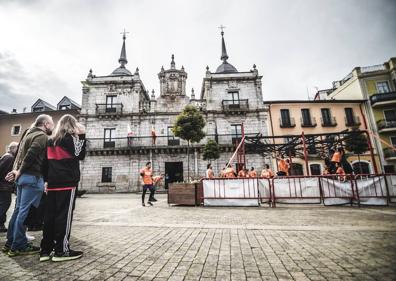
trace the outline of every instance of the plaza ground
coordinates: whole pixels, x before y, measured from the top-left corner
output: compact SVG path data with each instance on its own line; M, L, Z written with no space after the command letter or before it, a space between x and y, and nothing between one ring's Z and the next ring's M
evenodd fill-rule
M71 247L85 252L82 259L65 263L39 262L38 256L10 257L0 254L0 280L396 280L396 207L327 207L311 205L280 205L276 208L215 208L167 206L166 195L157 195L159 200L154 207L142 207L139 194L90 194L78 198L72 230ZM37 244L40 240L41 232L33 232ZM5 243L5 234L0 234L0 243Z

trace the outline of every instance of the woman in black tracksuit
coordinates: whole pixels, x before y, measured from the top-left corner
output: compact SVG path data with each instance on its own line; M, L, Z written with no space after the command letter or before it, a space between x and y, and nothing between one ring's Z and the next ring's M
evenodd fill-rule
M47 151L47 202L44 218L43 238L41 244L40 261L46 261L51 259L56 262L61 261L73 260L81 257L83 253L80 251L74 251L70 249L69 240L77 187L80 180L80 172L79 161L84 159L85 155L85 129L72 115L66 114L60 119L54 132L54 136L49 141ZM50 256L54 250L54 256Z

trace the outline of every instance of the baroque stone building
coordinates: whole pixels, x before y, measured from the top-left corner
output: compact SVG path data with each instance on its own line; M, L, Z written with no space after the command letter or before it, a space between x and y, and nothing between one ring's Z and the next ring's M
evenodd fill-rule
M88 142L87 146L88 152L82 166L81 188L94 192L116 192L137 191L141 189L139 178L139 170L150 160L153 164L154 174L166 174L165 186L170 182L187 180L187 168L195 178L205 175L207 161L202 160L202 147L210 139L216 140L221 148L221 157L212 163L216 174L231 157L235 149L235 144L241 137L242 123L246 134L259 134L267 135L266 121L267 113L263 103L261 84L261 78L256 67L246 72L240 72L228 62L228 57L224 40L224 33L221 32L222 64L212 73L207 66L199 98L192 89L190 97L186 93L186 80L188 76L183 66L177 69L173 54L169 70L162 67L158 75L160 86L160 96L156 98L154 92L149 93L139 75L139 68L133 73L126 68L127 60L124 33L119 65L110 75L96 76L90 71L86 80L82 81L82 106L80 120L86 127ZM190 166L187 167L187 142L174 137L171 129L176 117L188 103L196 106L202 113L206 121L206 136L201 142L190 147ZM269 161L257 153L246 156L246 165L260 169Z

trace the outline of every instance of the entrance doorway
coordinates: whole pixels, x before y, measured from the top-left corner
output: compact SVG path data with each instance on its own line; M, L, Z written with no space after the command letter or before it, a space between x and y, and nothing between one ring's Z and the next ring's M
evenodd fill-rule
M182 182L183 180L183 162L165 162L165 188L168 189L168 184L174 182Z

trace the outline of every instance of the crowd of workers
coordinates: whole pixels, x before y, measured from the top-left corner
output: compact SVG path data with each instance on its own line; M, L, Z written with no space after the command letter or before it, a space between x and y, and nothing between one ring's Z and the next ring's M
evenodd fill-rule
M284 155L280 155L276 158L277 160L277 166L278 170L275 174L267 163L264 168L259 175L253 166L249 170L243 165L239 165L239 170L237 171L228 163L219 173L218 177L223 178L254 178L258 177L265 178L273 178L277 176L279 177L290 176L292 175L291 170L291 163L290 159L285 159ZM326 157L325 162L325 167L323 171L322 175L336 175L341 181L345 181L347 177L346 175L352 173L353 169L349 162L347 162L343 148L341 146L335 150L329 150L329 157ZM216 178L211 164L207 164L206 178Z

